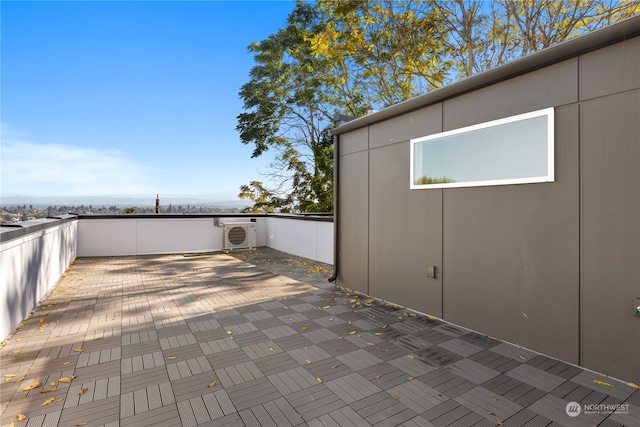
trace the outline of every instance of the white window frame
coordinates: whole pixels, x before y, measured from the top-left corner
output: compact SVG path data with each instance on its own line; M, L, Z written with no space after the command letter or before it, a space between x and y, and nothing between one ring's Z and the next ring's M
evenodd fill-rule
M413 139L410 140L410 189L416 189L451 188L521 184L550 182L555 182L554 146L554 107L544 109L508 117L465 127ZM543 116L547 117L547 171L546 175L532 177L499 179L495 180L467 181L445 183L423 184L415 184L415 160L414 155L416 144L423 143L457 135L461 135L478 130L497 126Z

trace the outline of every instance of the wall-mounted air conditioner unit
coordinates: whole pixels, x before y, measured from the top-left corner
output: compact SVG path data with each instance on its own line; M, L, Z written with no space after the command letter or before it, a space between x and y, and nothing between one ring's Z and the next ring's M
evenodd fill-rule
M256 223L250 222L231 222L229 223L224 223L223 228L223 249L229 249L252 248L256 246Z

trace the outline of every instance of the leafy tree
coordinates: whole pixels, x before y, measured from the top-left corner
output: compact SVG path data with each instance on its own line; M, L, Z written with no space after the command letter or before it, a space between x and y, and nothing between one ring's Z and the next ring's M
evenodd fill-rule
M295 9L289 16L287 26L265 40L250 45L249 50L254 53L255 64L250 73L250 81L242 86L239 94L244 103L245 111L238 116L237 129L244 144L254 144L253 158L271 149L278 153L267 175L277 186L267 189L261 181L242 186L239 197L255 200L254 209L307 212L332 210L333 149L329 130L333 117L337 110L336 101L326 82L326 61L318 59L311 51L310 39L317 24L317 15L312 5L298 1Z
M251 69L248 82L241 87L239 94L244 104L244 112L238 116L237 128L242 143L254 145L253 158L270 150L277 152L266 175L270 182L254 181L241 187L240 197L253 200L253 211L331 211L333 206L333 148L329 134L334 114L339 113L360 117L368 110L386 107L492 68L579 35L640 13L640 0L318 0L312 3L298 1L287 21L287 26L264 40L250 44L256 65Z

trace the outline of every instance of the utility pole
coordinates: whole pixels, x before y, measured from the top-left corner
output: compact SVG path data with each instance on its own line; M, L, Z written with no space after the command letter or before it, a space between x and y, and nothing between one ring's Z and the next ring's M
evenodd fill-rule
M157 194L155 206L155 213L158 214L160 213L160 203L159 194Z

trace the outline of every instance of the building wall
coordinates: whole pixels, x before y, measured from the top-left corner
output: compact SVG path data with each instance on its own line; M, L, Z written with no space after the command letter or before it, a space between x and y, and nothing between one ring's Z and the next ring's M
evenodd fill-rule
M469 328L577 364L627 380L640 382L640 318L633 316L633 298L640 295L640 40L639 36L587 53L578 55L429 104L412 111L339 134L338 211L339 285L431 314ZM555 107L555 182L483 187L410 190L409 139L415 138L549 107ZM436 280L427 279L426 268L436 265Z

